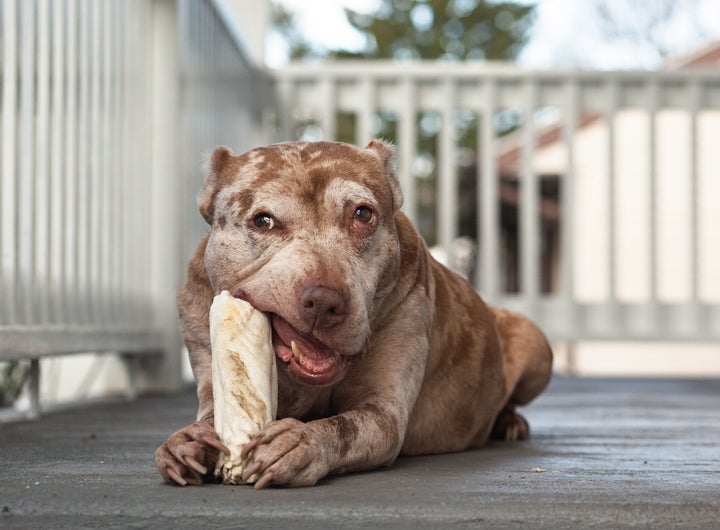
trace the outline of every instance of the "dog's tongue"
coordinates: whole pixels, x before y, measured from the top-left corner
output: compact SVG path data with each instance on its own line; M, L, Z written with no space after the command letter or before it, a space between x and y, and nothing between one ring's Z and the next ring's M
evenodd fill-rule
M333 365L337 358L337 354L312 338L301 334L286 321L275 314L272 319L273 327L278 339L275 344L276 354L285 362L289 362L293 356L306 368L312 371L317 372L325 371Z

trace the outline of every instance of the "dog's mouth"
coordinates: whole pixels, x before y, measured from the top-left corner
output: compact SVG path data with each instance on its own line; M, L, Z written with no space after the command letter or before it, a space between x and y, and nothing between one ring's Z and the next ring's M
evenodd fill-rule
M286 365L290 372L303 382L316 385L327 385L338 381L343 378L347 370L348 357L336 352L313 337L301 334L284 319L276 314L272 314L271 318L273 333L273 346L277 357Z

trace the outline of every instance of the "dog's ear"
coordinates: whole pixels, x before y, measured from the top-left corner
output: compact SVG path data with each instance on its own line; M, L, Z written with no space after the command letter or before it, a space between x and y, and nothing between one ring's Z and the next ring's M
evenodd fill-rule
M383 165L386 176L390 185L393 199L393 211L396 212L401 208L403 201L403 197L399 182L396 173L396 152L394 146L389 142L379 139L374 139L365 148L375 152L379 157Z
M225 168L233 155L232 151L228 147L221 146L216 149L207 161L205 170L206 178L205 184L197 199L199 210L202 216L208 223L212 225L214 213L214 200L220 187L220 183Z

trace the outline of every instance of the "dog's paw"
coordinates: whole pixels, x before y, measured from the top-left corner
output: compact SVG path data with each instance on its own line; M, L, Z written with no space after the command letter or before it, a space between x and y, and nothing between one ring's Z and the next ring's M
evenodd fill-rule
M529 424L525 418L513 410L505 409L498 416L495 421L492 432L491 438L507 441L518 441L528 439L530 434Z
M213 471L219 452L230 453L229 449L222 443L212 425L204 421L199 421L175 432L155 451L155 461L157 469L165 481L181 485L198 485L203 483L204 477Z
M243 447L242 458L250 457L250 461L243 475L243 479L247 480L254 476L256 489L271 485L295 487L312 486L328 473L328 464L322 449L322 444L317 434L309 425L291 418L286 418L270 423L258 433Z

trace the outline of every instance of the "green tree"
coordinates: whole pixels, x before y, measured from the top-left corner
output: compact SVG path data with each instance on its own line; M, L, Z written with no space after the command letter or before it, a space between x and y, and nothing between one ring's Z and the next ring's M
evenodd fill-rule
M535 5L496 0L383 0L372 14L345 10L349 23L366 38L366 48L360 51L338 50L323 52L314 48L296 28L292 15L276 5L275 28L286 39L292 59L324 57L342 59L447 60L514 60L527 42L530 28L535 18ZM431 245L437 239L436 204L439 116L431 112L421 112L417 118L417 139L418 160L423 161L426 169L422 175L416 175L418 224L422 234ZM453 124L458 146L468 154L457 169L462 191L458 232L476 239L476 189L478 174L474 152L477 143L478 121L468 116L466 112L458 111ZM355 143L356 115L338 112L335 139ZM378 112L375 135L397 142L397 118L390 113ZM498 111L496 126L498 134L506 134L519 126L519 116L511 110ZM298 136L304 136L308 130L317 130L317 123L301 124Z
M16 361L8 361L4 362L0 362L0 408L11 406L16 400L20 394L29 376L29 370L27 364Z
M272 30L281 36L287 45L288 49L288 54L290 59L298 59L318 56L319 52L311 44L298 28L295 17L292 12L288 11L285 7L273 1L271 5L272 9Z
M291 59L315 58L326 56L337 58L445 59L450 60L476 59L497 60L514 60L527 42L530 28L535 19L535 5L520 4L512 1L478 0L382 0L377 9L371 13L361 13L346 9L345 13L349 23L366 38L366 48L359 52L344 50L319 50L299 31L293 14L278 3L273 3L273 29L285 39Z
M467 59L510 60L515 58L527 41L530 27L534 19L535 6L515 3L483 0L382 0L377 10L369 14L346 10L346 15L350 24L366 37L367 45L366 49L358 53L338 51L333 54L339 57L410 59L436 59L459 60Z

